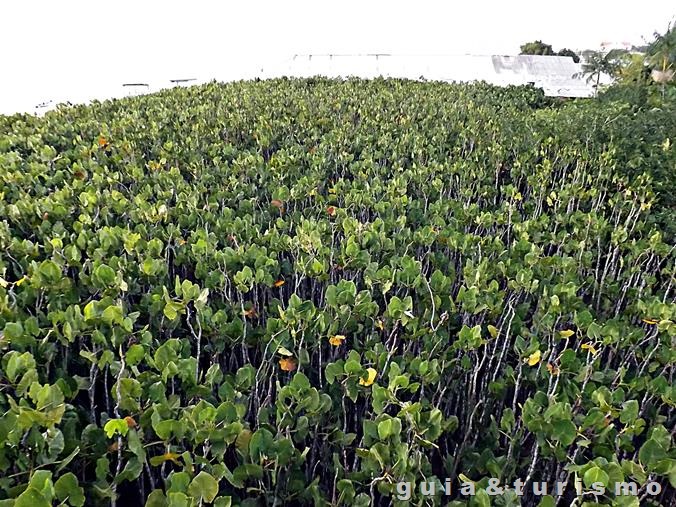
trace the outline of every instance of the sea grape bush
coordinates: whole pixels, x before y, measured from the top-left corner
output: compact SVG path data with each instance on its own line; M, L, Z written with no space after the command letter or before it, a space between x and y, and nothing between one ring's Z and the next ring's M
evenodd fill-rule
M396 482L473 480L479 493L473 498L454 497L452 505L571 505L575 479L590 493L594 481L607 485L605 495L577 497L577 505L673 505L676 476L674 434L674 242L663 226L674 217L663 179L675 168L674 129L641 131L644 125L673 125L673 117L660 110L636 112L619 103L578 102L552 105L535 89L385 80L331 80L317 78L207 85L82 106L63 107L40 118L20 115L0 118L0 506L37 507L52 505L397 505ZM483 494L490 478L569 484L565 491L543 497ZM637 482L638 496L614 496L614 482ZM447 502L412 493L410 504ZM661 495L646 495L647 482L660 483Z

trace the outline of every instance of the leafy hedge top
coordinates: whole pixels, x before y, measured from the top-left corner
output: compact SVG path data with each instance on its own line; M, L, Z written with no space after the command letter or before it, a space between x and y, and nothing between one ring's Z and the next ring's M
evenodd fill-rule
M487 479L563 482L577 475L587 483L658 480L663 485L662 502L673 500L674 467L674 245L663 224L674 221L661 171L674 166L673 121L665 111L634 112L621 105L585 101L554 107L535 89L380 80L285 80L215 84L57 110L40 119L27 116L0 117L0 411L0 496L16 506L91 503L167 505L249 503L388 504L396 481L463 477L485 488ZM598 502L638 506L638 499L614 498L611 491ZM509 491L493 502L513 506L519 500ZM575 492L570 484L561 500L568 503ZM486 506L486 494L471 501Z

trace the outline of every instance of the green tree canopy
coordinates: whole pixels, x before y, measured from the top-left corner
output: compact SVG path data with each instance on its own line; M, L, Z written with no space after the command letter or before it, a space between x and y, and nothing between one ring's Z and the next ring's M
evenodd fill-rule
M559 56L566 56L571 57L574 61L575 63L579 63L580 59L579 55L572 50L567 48L565 48L560 50L557 54Z
M540 39L532 42L526 43L519 47L522 55L556 55L551 45L543 43Z

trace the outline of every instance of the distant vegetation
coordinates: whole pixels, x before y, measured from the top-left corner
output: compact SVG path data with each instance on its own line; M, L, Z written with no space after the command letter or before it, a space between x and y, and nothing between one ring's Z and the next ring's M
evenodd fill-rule
M567 56L573 58L575 63L579 63L580 59L578 55L572 50L565 48L557 52L554 51L551 45L546 44L539 40L538 40L522 45L520 49L522 55L532 55L555 56Z

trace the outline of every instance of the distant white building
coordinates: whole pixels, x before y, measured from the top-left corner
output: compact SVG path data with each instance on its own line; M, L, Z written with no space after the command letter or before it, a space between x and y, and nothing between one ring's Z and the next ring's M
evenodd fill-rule
M600 51L605 52L612 51L610 50L618 49L627 51L631 51L634 46L632 43L624 41L623 42L609 41L604 41L600 43Z
M543 89L546 96L575 97L588 97L594 95L594 89L582 75L582 68L580 64L576 64L571 57L529 55L507 56L473 55L405 55L376 54L336 55L331 54L317 55L295 55L288 66L287 75L297 77L308 77L318 75L330 77L346 77L350 76L366 78L389 77L463 82L482 81L497 85L525 85L530 84Z

